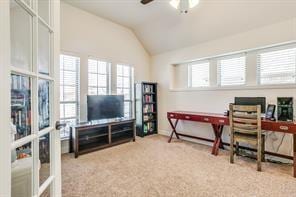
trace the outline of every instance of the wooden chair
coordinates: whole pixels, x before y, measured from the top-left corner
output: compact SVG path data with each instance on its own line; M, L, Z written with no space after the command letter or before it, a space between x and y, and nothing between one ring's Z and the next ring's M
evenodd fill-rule
M257 146L257 170L261 172L261 161L264 161L265 138L261 130L261 106L259 105L255 106L251 106L237 105L230 104L229 109L230 107L229 121L230 119L230 133L231 137L230 144L230 163L234 163L234 153L239 154L239 142L242 142ZM236 147L236 151L234 151L234 142Z

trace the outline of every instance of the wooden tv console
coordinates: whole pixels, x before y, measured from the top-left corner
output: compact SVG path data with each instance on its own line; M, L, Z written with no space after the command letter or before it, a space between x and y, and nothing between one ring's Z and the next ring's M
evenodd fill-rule
M131 141L131 140L135 141L135 119L127 118L121 118L119 119L107 119L87 122L78 124L71 126L70 133L70 152L74 152L76 159L80 155L104 148L112 146Z

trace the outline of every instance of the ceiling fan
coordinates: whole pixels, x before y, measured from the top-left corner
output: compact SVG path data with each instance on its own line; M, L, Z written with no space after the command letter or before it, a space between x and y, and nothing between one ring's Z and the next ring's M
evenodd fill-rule
M177 9L182 13L188 13L188 11L189 9L194 7L198 4L200 0L171 0L170 2L171 6L172 6L176 9ZM144 6L145 5L155 0L141 0L141 2Z

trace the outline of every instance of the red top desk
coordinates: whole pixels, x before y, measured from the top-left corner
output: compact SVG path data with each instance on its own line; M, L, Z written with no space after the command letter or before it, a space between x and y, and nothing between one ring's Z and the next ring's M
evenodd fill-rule
M174 111L172 112L167 112L167 117L170 124L172 128L172 132L168 141L170 143L174 133L179 140L179 136L183 136L185 137L202 139L198 137L180 133L179 134L176 130L177 125L179 120L193 121L198 122L202 122L211 124L215 135L215 138L212 150L212 155L218 155L219 148L224 148L223 143L221 138L223 131L224 125L229 125L229 117L222 114L212 113L197 112L181 111ZM262 130L280 132L293 134L293 172L295 178L296 176L296 122L276 121L272 121L264 119L262 121ZM173 119L176 121L173 123Z

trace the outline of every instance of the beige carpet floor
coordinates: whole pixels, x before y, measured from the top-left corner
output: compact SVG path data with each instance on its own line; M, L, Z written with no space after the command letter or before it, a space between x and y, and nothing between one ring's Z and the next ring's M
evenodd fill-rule
M229 156L227 151L221 151L217 157L210 154L211 147L203 145L182 141L173 140L171 144L167 144L167 137L156 135L143 138L137 138L137 142L132 142L95 152L81 156L76 160L72 154L67 154L62 156L62 188L64 197L108 197L127 196L131 197L178 196L234 196L249 197L258 196L278 197L285 196L289 197L296 196L296 179L292 177L292 167L288 165L268 163L263 164L263 172L257 172L255 160L241 157L235 159L235 164L229 164Z

